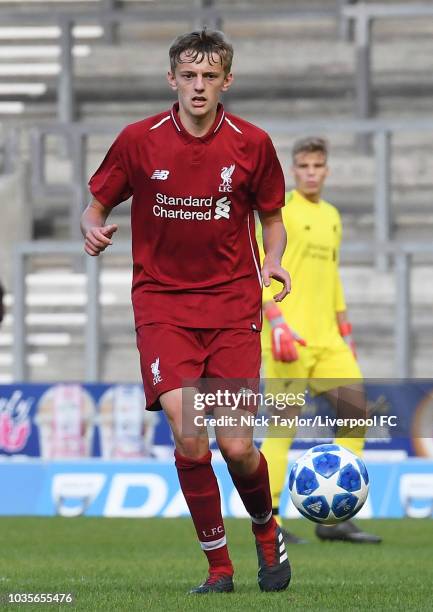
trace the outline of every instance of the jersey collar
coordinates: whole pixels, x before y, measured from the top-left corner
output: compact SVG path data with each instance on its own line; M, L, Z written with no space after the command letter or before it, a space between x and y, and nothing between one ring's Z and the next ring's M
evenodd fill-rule
M186 131L179 118L179 104L178 102L173 105L170 113L172 122L175 129L186 143L197 141L205 143L210 141L217 133L221 128L223 124L225 116L225 112L222 104L218 103L216 116L213 124L205 135L201 137L196 137Z
M320 199L318 203L312 202L307 199L296 189L295 189L290 192L292 198L297 202L304 205L315 208L317 209L322 203L323 202L322 198Z

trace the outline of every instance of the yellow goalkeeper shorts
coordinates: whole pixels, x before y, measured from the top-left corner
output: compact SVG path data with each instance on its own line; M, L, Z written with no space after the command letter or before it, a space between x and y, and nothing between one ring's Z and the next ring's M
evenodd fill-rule
M325 347L297 346L299 356L298 360L288 363L279 362L274 360L270 348L262 351L262 374L266 381L266 390L273 393L279 388L299 393L308 387L312 392L318 394L342 386L352 385L361 382L363 378L358 364L350 349L341 337L337 336L332 344Z

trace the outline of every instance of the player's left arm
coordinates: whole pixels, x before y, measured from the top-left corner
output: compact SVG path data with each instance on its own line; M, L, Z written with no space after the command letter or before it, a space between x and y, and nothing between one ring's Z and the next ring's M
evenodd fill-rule
M280 208L269 212L259 211L259 215L262 228L264 253L265 253L262 266L262 276L265 287L269 287L271 282L272 277L283 284L283 289L273 297L277 303L281 301L289 294L291 287L291 281L289 273L281 266L281 260L285 250L287 241L287 237Z

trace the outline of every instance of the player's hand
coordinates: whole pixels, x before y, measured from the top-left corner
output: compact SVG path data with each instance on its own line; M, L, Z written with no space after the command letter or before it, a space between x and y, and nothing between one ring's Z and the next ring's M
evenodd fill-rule
M269 321L271 325L272 352L275 360L288 363L298 360L298 351L295 343L306 346L305 340L303 339L287 325L280 310L275 304L270 303L264 308L265 316Z
M274 260L269 260L265 257L261 271L263 282L266 287L270 287L272 277L283 284L283 289L277 294L272 297L277 302L281 301L291 292L291 281L289 273L284 269L283 269L279 263Z
M118 228L115 224L99 227L93 227L86 232L85 239L85 243L84 248L86 253L92 256L97 256L107 248L112 242L111 238Z
M352 326L350 322L346 321L339 324L339 332L343 339L349 347L355 359L357 359L356 346L352 334Z

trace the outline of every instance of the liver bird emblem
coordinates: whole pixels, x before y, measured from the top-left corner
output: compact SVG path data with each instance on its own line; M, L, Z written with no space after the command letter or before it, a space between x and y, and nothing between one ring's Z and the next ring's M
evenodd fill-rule
M231 182L232 184L232 175L235 169L235 164L231 164L233 165L227 166L222 168L221 175L222 182L220 186L219 187L219 191L223 191L224 192L228 191L232 191Z

